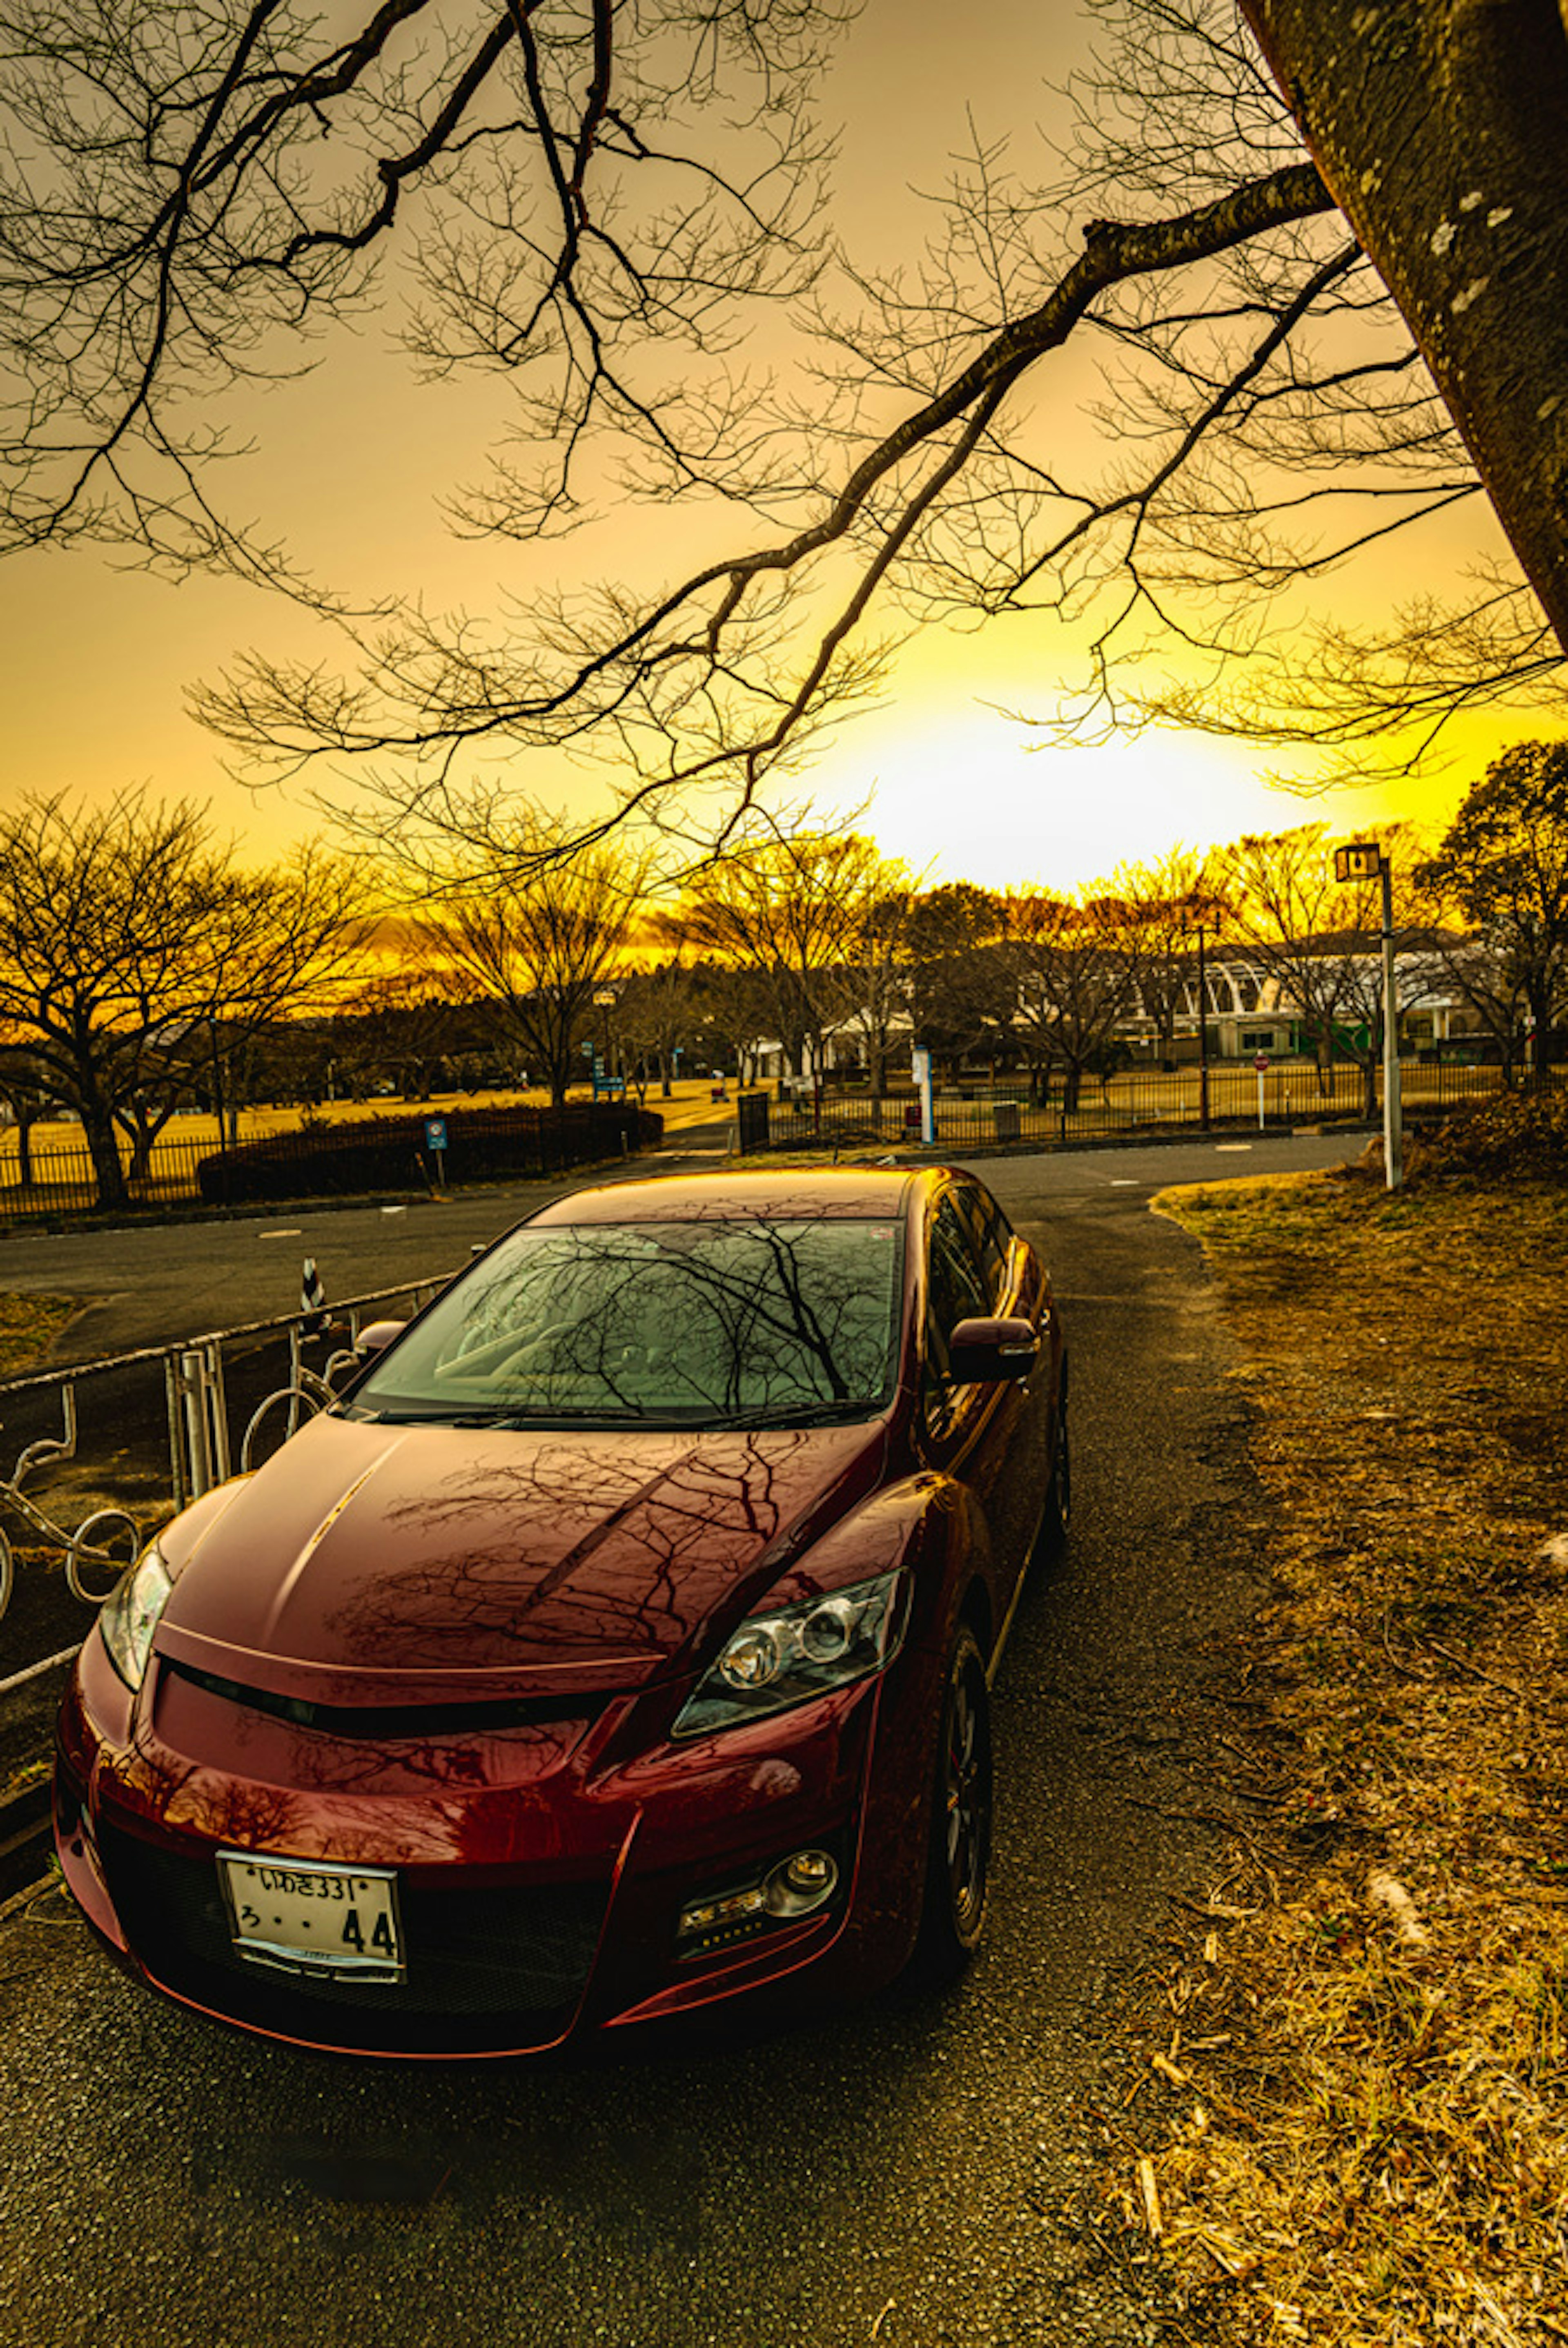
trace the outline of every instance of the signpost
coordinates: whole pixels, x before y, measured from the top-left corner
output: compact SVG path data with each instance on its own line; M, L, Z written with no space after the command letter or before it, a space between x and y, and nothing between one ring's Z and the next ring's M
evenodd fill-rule
M1184 933L1195 935L1197 953L1197 1005L1199 1056L1199 1129L1207 1133L1210 1126L1207 1017L1207 993L1204 952L1205 929L1212 929L1214 912L1211 901L1195 891L1181 909L1181 926Z
M1375 841L1346 843L1335 852L1335 878L1342 884L1378 878L1381 884L1382 998L1384 1081L1383 1112L1386 1189L1392 1190L1402 1186L1402 1110L1398 1039L1398 1014L1395 980L1390 860Z
M912 1055L912 1076L919 1098L922 1142L927 1146L935 1145L936 1134L932 1089L931 1056L928 1047L915 1046Z
M1265 1079L1270 1062L1266 1055L1260 1053L1255 1056L1254 1063L1256 1075L1257 1095L1257 1121L1260 1131L1265 1128L1266 1118L1265 1097Z

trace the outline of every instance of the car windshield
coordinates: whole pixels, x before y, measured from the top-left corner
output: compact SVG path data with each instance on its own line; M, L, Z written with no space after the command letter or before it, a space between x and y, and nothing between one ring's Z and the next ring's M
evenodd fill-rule
M748 1425L872 1416L890 1401L897 1376L902 1253L899 1223L843 1219L656 1222L524 1229L474 1268L354 1390L349 1408L376 1417L487 1424L551 1422Z

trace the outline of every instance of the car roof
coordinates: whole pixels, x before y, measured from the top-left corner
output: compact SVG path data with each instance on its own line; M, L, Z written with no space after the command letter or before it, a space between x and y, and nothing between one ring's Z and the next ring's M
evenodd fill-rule
M741 1173L718 1172L618 1182L569 1194L528 1218L530 1225L740 1220L873 1220L903 1217L913 1184L927 1179L927 1169L794 1169Z

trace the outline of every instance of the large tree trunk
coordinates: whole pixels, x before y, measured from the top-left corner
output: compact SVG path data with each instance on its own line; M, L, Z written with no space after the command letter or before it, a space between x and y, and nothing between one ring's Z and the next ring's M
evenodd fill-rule
M97 1191L97 1204L107 1207L121 1207L128 1203L128 1193L121 1161L117 1133L112 1116L100 1107L84 1105L82 1111L84 1135L92 1164Z
M1558 635L1568 645L1568 40L1556 0L1241 0L1323 177L1399 306L1483 479L1501 523Z

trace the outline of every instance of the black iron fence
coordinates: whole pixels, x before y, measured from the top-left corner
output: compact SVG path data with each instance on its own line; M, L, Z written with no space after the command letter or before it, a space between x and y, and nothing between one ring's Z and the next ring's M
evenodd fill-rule
M1014 1142L1046 1148L1122 1135L1186 1132L1205 1128L1273 1129L1381 1113L1381 1070L1369 1104L1362 1069L1349 1063L1323 1069L1305 1059L1257 1066L1250 1062L1166 1070L1129 1070L1103 1081L1085 1076L1075 1093L1058 1077L1049 1091L1035 1097L1026 1083L960 1086L938 1091L933 1101L937 1144L953 1151ZM922 1117L917 1095L905 1088L874 1097L864 1091L781 1098L748 1113L742 1096L740 1134L743 1148L809 1148L918 1143ZM1413 1058L1401 1063L1401 1095L1407 1115L1438 1112L1498 1093L1502 1082L1499 1068Z
M438 1189L479 1181L544 1179L569 1168L656 1146L662 1136L662 1120L631 1100L571 1104L560 1111L537 1108L465 1110L373 1118L272 1132L220 1149L210 1139L160 1140L140 1158L122 1153L123 1198L103 1199L84 1141L21 1152L15 1131L0 1138L0 1220L113 1207L145 1208L198 1202L211 1206L268 1205L320 1198Z

